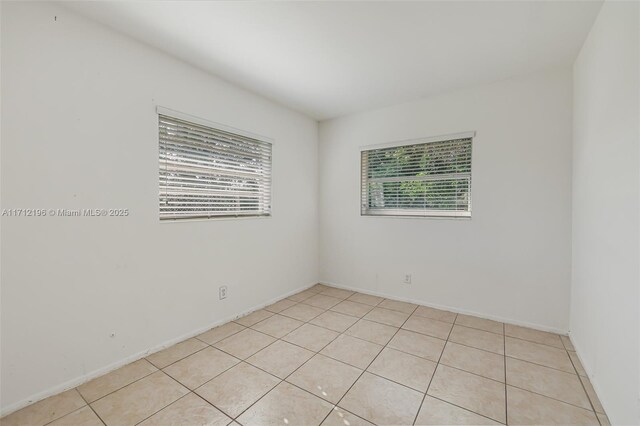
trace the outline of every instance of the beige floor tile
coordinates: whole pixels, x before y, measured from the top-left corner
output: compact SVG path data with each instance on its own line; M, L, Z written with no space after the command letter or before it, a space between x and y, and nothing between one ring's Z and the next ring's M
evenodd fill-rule
M388 344L388 347L402 351L411 354L436 362L438 361L445 346L445 342L446 341L429 336L400 329Z
M576 374L566 373L561 371L512 358L507 358L507 384L513 386L527 390L569 403L587 409L591 409L591 405L579 379Z
M95 413L89 406L85 406L55 421L47 424L50 426L104 426L104 424Z
M448 337L452 327L452 324L428 318L417 316L412 316L403 324L402 328L405 329L416 332L429 335L435 337L446 340Z
M504 336L481 330L455 325L454 326L449 337L449 341L481 349L503 355L504 353Z
M313 356L315 354L308 350L284 341L279 340L257 353L247 359L247 362L268 372L282 379L286 378L290 374Z
M457 314L452 312L442 310L424 306L418 306L418 308L414 311L413 315L434 319L441 321L450 323L454 323L456 318Z
M169 347L146 357L146 359L158 368L163 368L192 354L207 347L207 344L197 339L192 338Z
M212 345L245 329L245 327L241 325L234 322L230 322L223 325L219 326L197 336L196 337L200 340L208 344Z
M197 425L226 426L233 420L195 394L191 393L168 406L139 424L139 426L168 426Z
M505 382L505 367L504 356L463 345L457 344L453 342L447 342L447 343L439 363L453 367L501 382Z
M157 368L150 363L146 359L141 359L95 379L78 387L77 389L86 401L90 403L133 382L157 371Z
M360 293L356 293L347 299L356 302L366 304L371 306L375 306L384 300L384 298L376 296Z
M423 394L414 390L377 376L365 372L347 393L340 403L340 406L367 420L376 424L391 425L411 425L419 409L423 398Z
M396 327L400 327L406 320L409 316L409 314L397 311L381 308L376 307L363 317L365 319L389 325Z
M507 385L508 411L508 422L512 425L599 425L598 421L593 411L580 408L569 404L513 387Z
M299 302L301 302L319 293L308 288L308 290L306 290L288 297L286 298L292 301Z
M596 413L597 417L600 422L601 426L611 426L611 424L606 414L598 413Z
M580 380L581 380L583 384L587 394L593 406L593 409L598 413L605 413L604 409L590 381L588 377L580 376Z
M274 389L239 417L238 421L245 426L260 425L319 425L332 409L331 404L286 382L282 382Z
M346 299L355 293L355 292L347 290L334 288L328 288L330 289L323 290L320 294L337 298L342 299Z
M331 310L337 312L358 317L362 317L368 313L373 308L369 305L346 300L331 308Z
M200 387L195 392L202 397L231 417L236 417L278 384L281 380L244 362L239 364L212 380Z
M298 303L288 299L283 299L281 300L266 307L265 306L265 310L275 313L278 313L290 307L291 307Z
M267 346L276 340L272 337L251 329L246 329L225 339L215 344L216 347L240 359L245 359Z
M575 371L567 353L564 349L559 349L545 345L512 338L506 336L506 355L510 357L516 358L571 373Z
M295 344L315 352L319 351L337 337L340 333L310 324L304 324L304 325L285 336L282 340Z
M490 425L499 425L500 423L483 416L429 396L427 395L422 405L415 423L416 426L423 425Z
M422 358L392 349L387 347L380 353L368 368L367 371L383 377L422 392L426 392L428 386L436 367L436 363Z
M565 348L559 335L551 333L509 324L505 324L505 335L537 343L544 344L561 349L565 349Z
M574 346L569 337L570 336L560 336L562 342L566 350L570 351L574 351L576 350Z
M568 354L573 364L578 375L586 377L588 377L587 373L578 357L576 352L574 351L567 351Z
M503 423L506 421L505 414L506 407L505 396L505 384L440 364L437 368L427 394Z
M92 407L100 417L108 426L113 425L123 426L136 424L150 416L188 393L187 389L162 372L158 371L111 394L91 404Z
M326 311L325 310L313 306L300 303L285 310L280 313L282 315L302 321L306 322L311 320Z
M389 299L385 299L377 306L382 308L389 309L405 313L410 314L414 312L418 305L411 303L393 300Z
M0 422L3 426L22 426L26 425L33 426L37 426L44 425L71 413L86 405L85 401L75 389L73 389L50 397L33 404L2 418Z
M342 301L342 299L340 299L320 294L317 294L303 301L303 303L323 309L328 309L334 306Z
M326 328L341 333L345 331L356 322L358 321L358 318L348 315L343 314L336 312L331 311L327 311L310 321L310 324L312 324Z
M383 346L342 334L323 349L320 353L351 365L364 370L383 348Z
M302 321L276 314L252 326L251 328L276 338L281 338L297 328L304 324Z
M247 315L233 321L246 327L249 327L275 314L263 309L252 312Z
M322 426L375 426L367 421L337 406L336 406L322 424Z
M176 380L190 389L194 389L228 369L237 364L239 360L217 349L210 347L204 349L165 368L164 371Z
M386 345L398 330L398 328L362 319L350 327L345 333L345 334L382 345Z
M309 288L308 290L312 292L319 293L332 288L334 288L327 285L321 284L319 283Z
M504 327L503 323L487 319L471 316L470 315L458 314L455 323L459 325L491 332L499 334L504 334Z
M300 387L324 399L333 403L337 403L361 374L362 370L320 354L317 354L289 377L288 376L287 381Z

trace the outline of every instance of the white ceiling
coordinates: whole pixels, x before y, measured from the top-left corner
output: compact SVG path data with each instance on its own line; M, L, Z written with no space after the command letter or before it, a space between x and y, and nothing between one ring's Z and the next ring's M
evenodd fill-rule
M538 1L534 2L313 2L116 1L65 3L68 7L233 83L318 119L326 119L350 113L403 102L454 89L499 80L553 66L572 63L598 13L601 2Z

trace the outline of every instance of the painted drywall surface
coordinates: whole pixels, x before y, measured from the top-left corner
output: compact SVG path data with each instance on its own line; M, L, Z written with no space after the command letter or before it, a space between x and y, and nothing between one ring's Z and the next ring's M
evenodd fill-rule
M2 2L2 208L129 208L129 217L37 217L2 218L2 325L1 405L5 409L66 382L239 313L293 290L317 282L317 122L224 82L52 4ZM259 219L158 223L158 153L156 104L273 138L273 218ZM229 285L229 297L224 302L218 301L218 286Z
M640 113L639 102L640 80L639 51L640 47L639 6L637 2L605 2L597 19L574 65L573 224L573 265L571 311L571 336L587 371L613 424L640 424L640 361L639 292L640 282L639 265L639 178Z
M560 69L320 123L319 149L320 177L320 275L322 281L413 300L545 329L566 332L568 328L570 275L571 161L571 70L568 66ZM360 217L360 146L476 130L473 146L472 195L473 212L471 219ZM412 284L406 286L402 281L405 272L412 274Z

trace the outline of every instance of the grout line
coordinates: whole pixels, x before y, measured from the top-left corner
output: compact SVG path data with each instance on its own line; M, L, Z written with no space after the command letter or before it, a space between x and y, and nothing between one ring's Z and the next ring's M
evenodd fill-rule
M458 345L473 349L475 349L486 353L501 356L505 356L505 354L503 353L494 352L483 348L479 348L466 343L461 343L461 342L450 339L446 341L449 342L455 345Z
M92 406L88 402L80 392L79 392L76 387L76 391L85 402L87 405L94 413L103 424L106 425L106 423L99 415Z
M561 348L543 343L538 342L513 336L507 335L505 333L505 338L508 338L517 340L537 345L540 345L549 348L555 349L561 351L566 351L566 349L565 348Z
M157 367L156 366L150 363L156 370L137 379L130 382L125 385L118 388L92 401L87 405L90 405L105 398L106 397L127 387L132 384L144 379L157 372L162 370L157 368ZM73 389L76 389L81 396L82 396L81 392L77 389L79 388L77 387ZM142 359L147 360L141 357L141 361ZM82 398L86 400L84 397ZM118 370L113 370L115 371L119 370L117 369ZM133 361L136 362L138 361ZM126 364L129 365L131 364ZM102 377L104 376L99 376Z
M205 343L205 347L189 354L161 368L159 368L148 360L147 357L141 358L153 366L156 370L119 388L104 395L92 402L96 402L149 376L159 371L170 378L174 381L188 390L188 393L179 398L142 420L144 421L176 402L192 393L228 417L237 422L238 418L276 388L284 382L313 396L334 406L324 418L324 422L336 408L344 409L338 405L362 377L366 373L376 376L416 392L420 391L375 373L368 371L370 367L399 332L409 319L414 316L431 321L436 321L448 324L451 326L446 340L435 336L411 330L404 330L444 341L445 345L439 356L434 372L430 379L415 417L414 422L415 423L426 398L427 394L442 358L444 351L452 333L454 326L466 327L475 330L487 332L496 335L501 335L494 332L457 323L459 314L455 314L453 323L419 315L414 315L420 305L416 305L410 313L388 308L380 305L386 300L395 300L376 296L381 299L376 305L372 305L351 300L351 297L358 293L351 290L345 290L352 293L344 299L322 293L333 287L326 286L318 291L314 290L314 286L302 291L315 293L304 300L297 301L286 298L280 299L293 301L294 304L278 312L272 312L265 308L262 309L271 314L270 316L249 326L238 323L243 329L236 331L225 337L211 344L202 340L195 336L173 345L162 350L167 350L172 347L193 338L200 342ZM295 373L307 363L318 355L326 356L331 359L346 365L351 365L321 353L319 353L341 336L347 336L370 343L375 344L382 347L371 361L362 371L358 377L351 385L342 396L337 403L333 403L286 380ZM279 381L275 386L268 391L234 418L233 418L210 402L199 395L195 391L220 375L241 364L244 363L260 370L271 376L276 377ZM206 347L211 347L237 359L239 362L218 374L193 390L186 386L163 370L168 367L208 348ZM246 361L251 357L279 341L284 342L306 350L313 353L308 359L282 379L267 371ZM240 359L233 355L228 353L214 345L239 333L248 329L266 335L275 340L259 350L244 359ZM317 351L311 350L295 343L284 340L285 337L302 327L306 324L312 325L336 333L335 337ZM380 324L396 328L395 332L388 341L384 345L354 336L346 334L349 329L362 320L370 321ZM254 329L253 327L273 317L275 315L280 315L285 318L300 321L300 325L289 331L283 336L278 338ZM331 312L356 318L356 322L343 331L339 332L330 329L321 325L310 323L319 316L327 312ZM376 308L385 309L395 312L408 315L400 326L392 325L364 317ZM306 321L282 314L281 312L301 304L324 311ZM370 308L364 315L360 316L332 310L338 305L346 301L354 302ZM506 339L508 337L525 341L531 343L562 350L554 346L506 335L505 325L503 322L503 342L504 354L498 354L504 357L505 379L505 416L508 415L506 372ZM317 295L320 295L338 300L339 302L327 308L316 306L304 302ZM598 415L584 385L573 360L569 357L576 375L580 381L591 407L591 411L595 414L599 421ZM433 396L429 395L431 397L460 408L488 419L495 420L484 415ZM87 405L105 425L106 424L98 414L82 395L78 390L78 387L74 388L80 395ZM489 353L495 354L494 352L457 342L451 341L453 343ZM446 366L471 374L501 383L497 380L486 377L456 367ZM418 358L433 362L432 360L394 348L394 350L414 356ZM533 363L532 364L539 365L569 374L568 372L544 365ZM533 393L548 398L556 400L555 398L533 392L527 389L522 390ZM364 420L371 421L347 410L343 410L355 416ZM585 409L584 407L579 407L565 401L557 400L557 401L580 408ZM569 351L561 338L561 342L567 355ZM85 407L83 406L61 417L62 418ZM200 335L223 325L222 324L199 334ZM531 362L526 360L520 360L526 362ZM272 304L278 303L278 300Z
M465 411L473 414L487 419L495 423L502 424L504 424L492 418L464 407L443 399L439 397L431 395L425 395L431 398L436 399L446 404L454 406L459 408Z
M180 397L174 401L165 406L148 416L138 422L135 423L135 425L138 425L143 422L155 415L161 411L167 408L173 404L193 393L195 393L193 391L189 390L186 394ZM172 379L178 383L182 386L186 388L183 384L172 378Z
M234 332L220 339L213 343L209 343L201 339L196 336L195 338L201 342L209 346L212 346L217 343L225 339L241 332L248 328L248 327L240 325L241 324L233 323L242 326L243 327L242 329ZM203 334L205 333L201 333L199 336ZM210 331L209 329L207 332Z
M256 404L263 398L271 392L282 383L290 376L294 373L300 368L308 362L320 352L318 351L311 356L308 360L303 363L292 372L283 379L273 374L266 371L259 367L244 361L248 364L280 380L281 381L268 391L254 402L248 406L241 412L237 416L233 418L233 421L237 421L238 418ZM287 383L312 395L317 398L317 396L307 391L292 383L288 382ZM320 349L321 350L330 344L341 335L339 334L337 336ZM282 341L286 343L290 343L283 340ZM332 412L330 410L329 414ZM331 403L329 404L336 405ZM303 326L297 327L299 328ZM277 341L282 339L278 339Z
M280 341L291 344L296 346L314 353L311 357L283 379L261 368L250 363L245 360L241 360L241 361L270 375L281 381L254 402L248 406L241 412L236 416L232 418L232 422L235 421L237 422L239 417L256 404L263 398L272 391L300 368L304 365L322 350L336 339L342 334L337 332L336 338L335 337L319 350L320 351L315 352L303 347L287 341L283 340L283 338L278 338L273 342L256 352L257 353L265 349L273 344L278 341ZM300 328L306 324L311 324L308 322L318 317L316 316L307 321L302 321L301 325L288 333L284 337L285 337L294 331ZM317 398L317 396L305 390L294 384L287 381L287 383L312 395ZM219 374L205 383L205 384L219 376ZM220 410L229 417L232 417L228 415L224 411ZM248 359L255 354L255 353L246 358ZM330 329L324 327L320 327L328 330ZM328 311L326 308L323 313ZM225 353L222 349L218 349ZM336 405L330 402L332 405ZM330 330L331 331L335 332L334 330ZM285 318L290 318L289 316ZM329 414L332 412L330 410ZM232 367L231 368L235 367L235 365ZM234 355L228 354L232 356ZM296 305L291 305L294 306ZM310 306L312 305L307 305ZM264 334L266 333L261 333Z
M416 422L421 409L424 402L428 393L428 391L435 376L443 354L446 349L446 345L449 340L449 338L453 329L453 324L450 329L446 340L445 341L445 345L442 350L438 359L436 366L425 391L422 401L414 418L413 424L415 425ZM456 314L456 318L454 318L454 325L457 320L458 314Z
M288 342L282 339L292 332L303 326L305 324L309 324L314 325L333 332L338 333L338 335L324 346L318 352L310 351L315 353L308 360L303 363L292 372L283 379L255 365L254 365L247 361L251 356L256 354L252 354L244 360L240 361L245 363L254 367L270 375L275 377L280 380L280 382L252 404L237 416L234 420L237 421L237 418L254 405L269 393L283 382L286 382L291 385L310 394L323 400L330 404L334 405L334 408L339 406L338 405L321 397L310 392L300 387L295 384L288 381L287 379L317 355L319 354L323 356L327 356L319 353L326 347L331 344L331 343L342 335L346 335L366 342L375 344L380 345L379 343L369 341L365 339L360 338L356 336L352 336L345 334L351 327L346 330L342 332L338 332L319 325L309 323L318 316L313 318L292 330L284 336L280 338L276 338L276 340L255 353L258 353L265 349L274 344L279 340L281 340L284 342L289 343L309 351L309 348L305 348L295 344L295 343ZM339 403L344 397L360 378L365 372L369 372L368 373L384 379L390 381L399 385L415 391L420 392L419 390L410 387L396 381L369 371L367 370L370 366L384 349L386 348L388 344L393 338L402 328L391 326L398 329L385 345L381 345L383 347L380 351L367 367L363 370L361 374L338 402ZM493 379L471 372L456 367L445 365L447 364L441 364L451 368L481 377L491 380L495 381L504 385L505 385L505 411L506 409L507 402L506 399L506 383L497 381L498 380ZM463 407L457 405L447 401L441 400L447 403L453 405L465 410L484 417L492 420L496 420L491 418ZM434 370L434 375L432 375L429 385L424 393L423 399L421 405L423 404L427 394L428 389L435 374L435 368ZM265 321L274 316L271 316L259 322L254 324L250 327L246 328L250 328L258 324L263 321ZM442 356L444 352L444 348L441 353L439 361L436 364L436 369L440 362ZM330 358L336 361L346 365L351 365L345 363L342 361L329 357ZM505 381L506 379L506 357L503 353L502 355L505 359ZM503 345L506 345L505 341L507 336L503 335ZM453 324L447 323L451 325L451 328L448 335L449 337L453 328ZM537 394L551 399L556 399L542 394ZM574 405L565 401L557 400L557 401L565 403L570 405ZM409 316L405 322L412 316L415 311L415 309ZM323 313L329 312L331 308L325 309ZM417 415L419 414L420 408L416 414L416 419L413 421L417 421ZM325 419L332 413L330 411L325 418ZM360 418L357 414L349 412L352 414ZM213 406L217 409L219 408L209 402ZM428 335L426 336L437 338L437 337ZM229 368L233 368L239 364L237 364ZM576 406L576 407L584 409L584 407ZM495 354L495 353L488 351L484 351L490 353ZM427 360L426 358L418 357L419 358ZM378 323L385 325L389 326L388 324ZM449 342L448 337L445 342ZM226 415L225 411L219 410L221 411ZM360 316L360 320L364 319ZM253 330L265 334L257 330ZM269 337L275 338L273 335ZM417 355L410 354L409 355L415 356ZM401 352L406 353L406 352L399 350ZM214 379L212 377L209 381ZM530 391L526 389L522 390ZM399 310L395 312L400 312ZM422 332L418 334L423 334ZM456 343L455 341L451 343ZM481 350L483 349L475 348ZM531 392L536 394L536 392ZM429 360L427 361L434 362ZM359 368L354 366L352 367ZM317 316L321 315L323 314L320 314ZM358 317L352 316L356 318ZM228 354L232 356L234 355ZM219 375L224 373L220 373ZM223 352L225 351L220 350ZM347 315L349 314L344 314ZM485 331L487 330L482 330ZM238 333L233 333L236 334ZM230 337L232 336L227 336ZM220 339L223 340L225 339ZM393 349L396 350L398 349ZM201 385L202 386L205 384ZM349 410L344 410L347 411Z
M338 401L335 405L338 406L340 403L353 387L362 377L368 369L375 361L388 345L388 344L396 335L409 318L411 314L409 314L409 317L407 317L401 326L396 331L386 344L382 346L382 348L363 370L361 374L358 377L351 385ZM331 413L330 411L325 417L321 423L325 421ZM411 313L415 312L418 306L416 306ZM368 421L373 422L372 420L366 419ZM409 389L413 389L408 387L407 387Z
M519 361L528 363L543 367L559 372L567 374L574 374L574 373L564 370L549 366L550 365L541 364L524 359L515 357L516 356L510 356L506 355L506 358L514 359Z
M213 379L208 380L208 381L192 390L184 384L175 378L166 373L164 373L183 387L190 391L182 397L177 400L172 402L155 413L151 415L153 415L162 410L166 408L172 404L192 393L206 402L216 409L223 413L226 417L232 418L225 413L225 412L195 392L195 390L203 386L207 383ZM214 378L219 376L230 370L232 368L243 362L241 361L219 373Z
M517 389L536 395L562 403L568 405L587 411L591 410L582 406L577 405L573 403L569 402L556 398L552 397L548 395L537 392L530 389L519 387L521 386L516 386L512 384L509 384L506 386Z
M506 385L506 383L502 381L497 380L493 378L489 377L470 371L466 370L462 368L446 364L441 361L440 360L437 364L447 368L456 370L461 371L465 373L485 379L504 385ZM444 353L444 348L443 351ZM434 362L436 361L431 361Z
M560 337L561 335L554 333L537 330L533 329L536 331L540 331L540 332L558 336L563 347L562 348L544 343L527 339L520 337L506 334L506 323L502 323L503 325L503 333L497 333L493 331L488 330L459 323L455 323L454 325L469 328L476 330L482 331L502 336L523 341L556 349L561 350L569 351L564 345Z
M95 411L81 394L76 390L85 403L85 405L74 410L62 416L52 420L45 423L44 426L49 425L53 423L61 420L68 416L81 410L88 407L97 417L101 423L106 424Z
M158 368L158 370L163 370L173 365L202 351L208 348L210 346L209 345L203 342L206 346L191 353L177 360L170 363L163 367L159 367L152 362L148 360L147 361L151 363L154 367Z
M462 314L457 314L456 317L454 325L461 326L474 329L477 330L486 332L498 335L504 335L504 323L502 323L503 327L503 332L501 333L497 333L497 332L481 328L471 325L459 323L457 322L458 320L459 315L464 315ZM475 317L475 318L484 319L484 318L479 317ZM491 320L487 320L490 321L496 322L498 321ZM472 315L468 315L466 316L470 316Z
M505 399L505 424L507 425L509 424L508 411L508 405L507 382L507 367L506 344L506 334L504 334L506 331L506 327L503 323L503 350L504 354L503 357L504 375L504 379L505 385L504 389Z
M305 303L302 301L295 303L298 304L302 304L323 310L323 312L308 320L303 322L304 324L308 324L316 326L333 332L338 333L338 335L328 343L324 346L306 361L297 368L284 379L280 379L280 381L277 385L251 405L236 417L237 422L237 418L254 405L261 399L274 389L284 381L285 381L289 384L310 394L321 399L326 402L334 405L334 409L340 405L338 405L355 384L364 374L366 372L377 376L412 390L418 391L414 389L402 384L395 381L368 371L367 370L370 366L377 358L382 351L388 346L388 344L399 331L402 330L402 326L406 323L408 319L412 317L417 309L417 307L411 312L407 318L400 327L392 325L386 323L382 323L371 319L366 319L374 322L381 324L397 328L396 332L389 340L382 348L367 367L364 369L360 375L349 388L336 404L310 392L286 380L299 369L312 359L319 354L325 356L327 356L320 353L325 347L331 344L331 343L342 335L346 335L369 343L379 344L378 343L367 341L369 340L362 339L356 336L352 336L345 334L351 326L346 330L342 332L338 332L330 329L321 325L316 324L312 324L311 321L324 313L329 311L334 312L332 309L333 308L343 301L348 301L352 295L347 298L328 308L323 308ZM502 334L494 333L490 331L466 326L455 322L457 319L458 314L456 314L456 318L453 323L451 323L433 318L425 317L421 317L431 320L433 320L445 323L452 325L451 326L446 342L448 342L454 325L462 327L470 328L475 330L482 331L490 333L497 335L501 335L503 338L503 347L506 346L506 337L511 337L520 340L525 340L510 336L506 336L506 334ZM360 320L365 319L364 317L375 308L378 307L382 309L387 309L396 312L400 313L407 314L406 312L398 311L393 309L389 309L384 307L380 307L379 304L386 299L382 298L384 299L376 306L366 305L371 308L365 315L361 317L357 317L356 315L352 315L340 312L336 312L338 313L351 316L360 319L356 323ZM453 405L470 412L481 416L495 421L495 419L492 419L486 416L463 407L458 406L447 401L441 400L444 402ZM496 354L505 358L505 383L496 381L505 385L505 406L507 405L506 396L506 349L504 354ZM478 348L460 343L451 341L454 343L475 349L484 351L488 353L495 354L494 352L483 350L485 349ZM425 399L432 380L435 375L435 369L434 371L434 375L432 375L429 385L423 396L423 401L421 405L423 404ZM468 373L476 375L480 377L486 378L486 377L454 367L446 366L452 368ZM416 333L441 340L443 339L423 333L417 332ZM283 340L285 342L289 343L307 350L310 350L307 348L305 348L294 343ZM538 342L533 342L526 340L525 341L536 344L540 344L546 346L556 348L550 345L546 345ZM440 360L444 352L444 348L440 355L441 356L436 364L436 368L440 364ZM273 376L273 374L261 369L260 367L254 366L262 371ZM331 414L331 410L325 417L325 420ZM328 357L334 360L346 364L342 361L333 359L335 358ZM330 296L320 293L316 293L322 295L329 297L334 297ZM356 414L349 412L350 413L357 417L362 418ZM297 328L286 334L287 335L298 329ZM560 402L563 402L567 404L572 405L564 401L557 400ZM286 335L281 338L276 339L281 341ZM417 414L419 413L420 409L419 409L416 415L416 421L417 419ZM426 360L428 359L421 357L417 357ZM546 395L541 395L543 396L552 399ZM398 351L409 354L408 353L400 350ZM297 318L292 318L301 321L303 321ZM293 305L286 309L288 309L296 305ZM543 367L551 368L553 367L544 366ZM563 372L567 373L567 372L560 370L556 370ZM253 365L245 361L248 364L253 366ZM489 378L486 379L497 381ZM523 360L522 361L528 362L530 361ZM412 354L408 355L417 356ZM358 301L353 303L359 303ZM432 397L438 399L440 398L434 397ZM256 325L257 323L250 326ZM393 350L398 350L397 348ZM350 365L349 363L345 365ZM578 408L583 408L582 406ZM302 327L302 325L299 327L298 328ZM429 360L427 361L434 362ZM529 391L524 389L522 390ZM504 330L504 323L503 328ZM391 300L393 299L388 299ZM285 316L287 315L282 315ZM292 317L287 317L290 318ZM268 345L269 346L272 344ZM315 351L310 351L313 352ZM444 365L446 364L441 364ZM535 364L538 365L540 364ZM536 392L531 392L534 393ZM344 410L347 411L349 410Z
M592 411L595 415L598 422L599 423L601 423L594 405L591 399L591 397L587 391L583 381L577 370L577 368L570 356L567 353L574 369L574 371L575 371L582 388L586 395L592 410Z

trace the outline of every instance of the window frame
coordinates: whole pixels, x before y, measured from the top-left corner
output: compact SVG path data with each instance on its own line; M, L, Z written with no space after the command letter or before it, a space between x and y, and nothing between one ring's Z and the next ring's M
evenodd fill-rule
M192 123L196 125L207 127L224 132L231 133L243 137L257 140L271 145L270 166L271 169L268 189L269 203L269 212L265 214L244 214L240 215L236 214L218 215L198 215L182 217L162 217L160 209L161 197L160 191L158 194L158 218L160 223L171 223L197 221L205 221L264 219L270 219L273 215L273 162L275 139L254 133L185 113L161 106L157 105L155 110L157 145L157 159L160 155L161 134L160 136L159 121L161 115Z
M359 147L360 177L360 217L367 217L411 218L437 219L466 219L470 220L472 216L472 194L473 172L473 149L476 133L475 131L463 132L415 139L405 140ZM395 209L369 209L368 170L366 172L362 159L363 152L383 149L450 141L457 139L471 139L470 145L470 161L471 169L469 173L469 197L468 210L463 211L445 210L424 210L411 208Z

